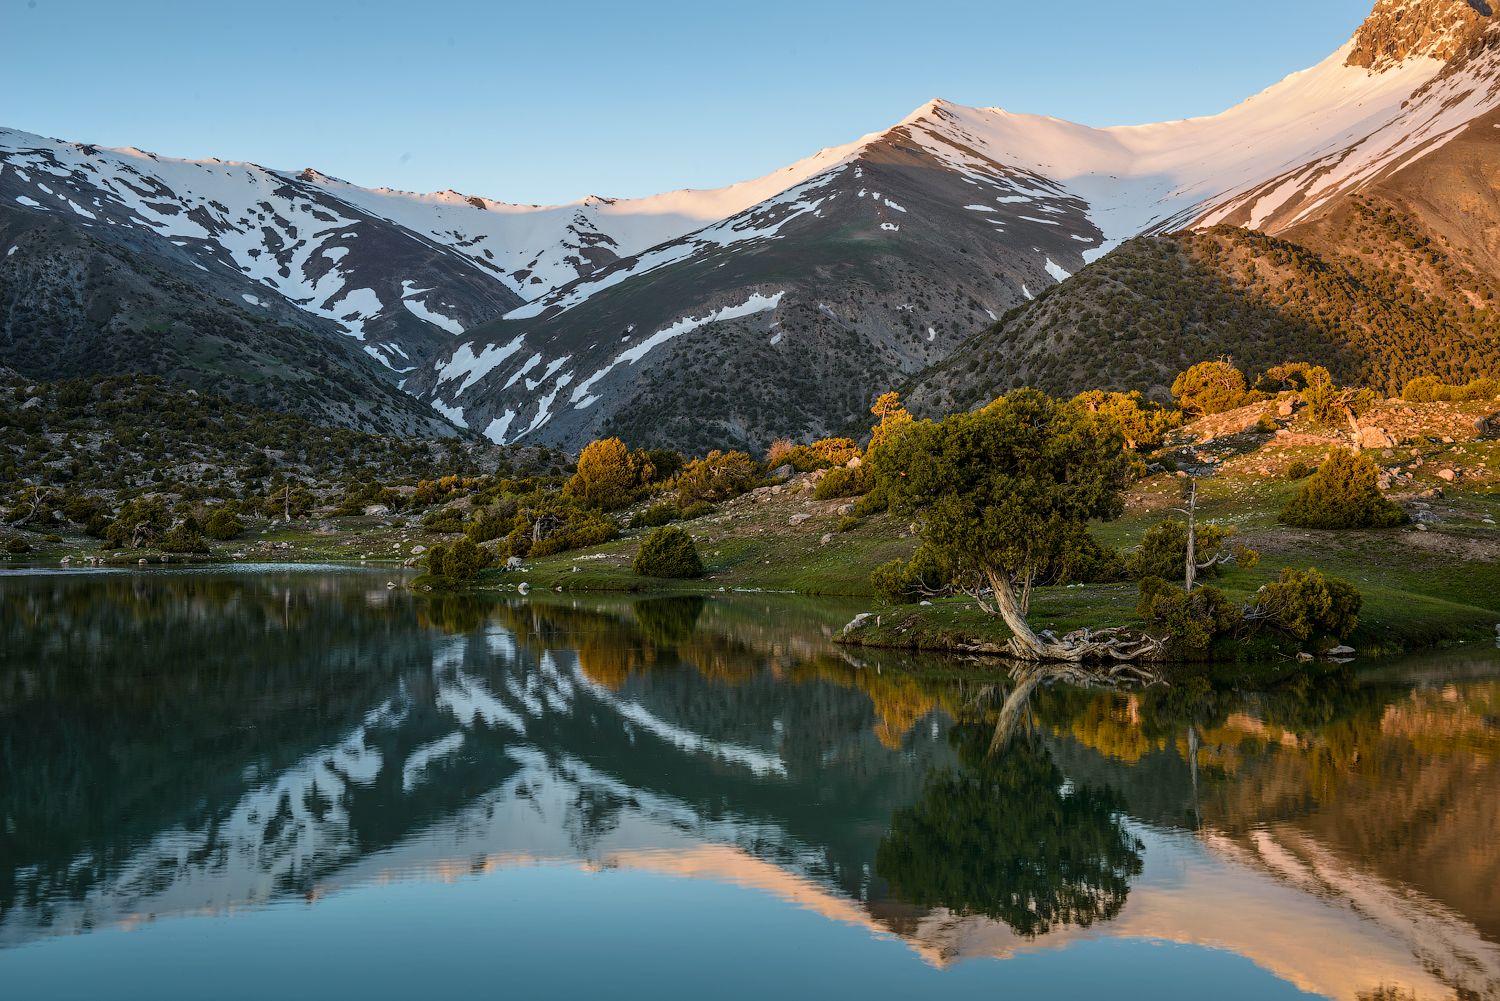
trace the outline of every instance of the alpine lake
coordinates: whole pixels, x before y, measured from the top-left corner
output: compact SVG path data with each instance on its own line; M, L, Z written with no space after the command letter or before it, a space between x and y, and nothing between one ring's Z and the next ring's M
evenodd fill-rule
M1128 691L1041 686L1007 733L996 726L1012 682L1002 664L843 649L832 640L861 604L760 594L695 597L417 594L390 571L332 567L0 571L0 998L28 999L503 998L1053 998L1396 1001L1500 998L1500 650L1472 645L1423 657L1312 666L1301 677L1262 689L1200 677Z

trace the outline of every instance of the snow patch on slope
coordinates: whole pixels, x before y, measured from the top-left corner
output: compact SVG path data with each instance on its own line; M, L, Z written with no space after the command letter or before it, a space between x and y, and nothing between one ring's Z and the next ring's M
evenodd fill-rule
M455 399L471 386L519 350L524 345L524 337L518 336L506 344L485 346L476 354L472 343L466 343L459 346L446 362L440 361L435 366L438 372L437 382L438 386L456 379L462 380L452 394Z
M618 354L615 358L584 381L574 391L570 401L576 409L585 409L598 399L589 394L592 387L622 364L634 365L658 346L706 325L741 318L778 307L784 295L781 290L773 294L752 293L744 303L713 310L703 317L684 317L663 328Z
M432 324L456 336L464 333L464 327L457 321L428 307L421 297L432 290L415 290L411 281L402 281L403 294L402 305L416 317Z

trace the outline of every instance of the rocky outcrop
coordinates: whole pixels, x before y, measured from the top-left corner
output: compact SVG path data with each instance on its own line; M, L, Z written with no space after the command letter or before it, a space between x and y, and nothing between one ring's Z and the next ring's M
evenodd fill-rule
M1347 65L1366 67L1378 73L1413 58L1428 57L1449 61L1467 50L1494 22L1494 8L1488 0L1381 0L1356 34Z

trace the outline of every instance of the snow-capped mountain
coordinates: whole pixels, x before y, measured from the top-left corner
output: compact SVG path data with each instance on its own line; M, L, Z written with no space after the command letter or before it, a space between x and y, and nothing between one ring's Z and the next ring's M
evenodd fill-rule
M964 339L1138 234L1226 224L1277 232L1310 224L1347 196L1431 156L1500 104L1500 63L1493 11L1478 0L1381 0L1358 34L1324 61L1215 116L1138 126L1094 128L1050 118L931 101L889 129L825 151L762 178L711 191L681 191L635 200L587 199L565 206L520 206L449 192L424 195L359 187L313 171L277 172L246 164L185 161L0 132L0 205L53 214L106 239L147 243L241 306L343 331L391 370L405 388L455 420L498 441L530 440L575 446L605 431L692 447L840 431L859 418L870 397L947 356Z
M1094 128L1048 118L932 101L892 128L830 153L822 170L740 214L589 273L473 332L428 371L413 372L410 383L497 440L533 436L574 445L605 431L698 444L834 431L858 418L869 396L950 352L964 337L1137 234L1227 223L1275 231L1306 222L1348 193L1435 152L1500 102L1500 72L1489 10L1460 0L1383 0L1357 35L1330 57L1217 116L1141 126ZM705 385L705 370L728 389ZM799 388L792 370L809 376Z

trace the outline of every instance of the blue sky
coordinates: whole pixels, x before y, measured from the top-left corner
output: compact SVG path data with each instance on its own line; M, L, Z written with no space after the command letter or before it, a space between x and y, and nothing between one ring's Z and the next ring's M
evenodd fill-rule
M310 166L361 184L420 190L450 188L516 202L562 202L592 193L630 197L678 187L711 187L754 176L893 123L931 97L1109 125L1213 113L1328 55L1358 27L1374 0L1262 0L1250 5L1193 0L920 0L692 2L673 0L497 0L302 0L0 0L0 125L109 146L133 145L170 155L250 160L280 169Z

